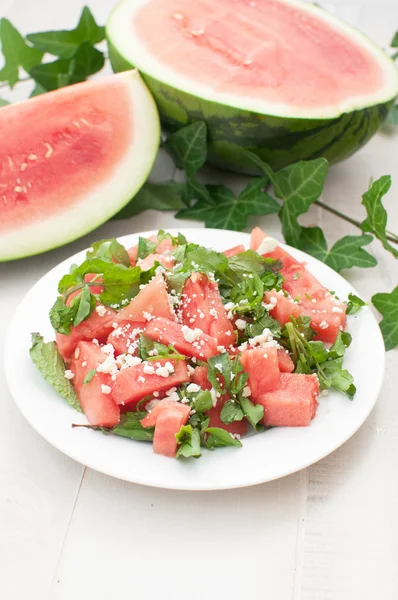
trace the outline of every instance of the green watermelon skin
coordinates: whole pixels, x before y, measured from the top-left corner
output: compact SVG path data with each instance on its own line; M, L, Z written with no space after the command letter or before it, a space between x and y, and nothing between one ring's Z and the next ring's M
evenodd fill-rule
M173 132L195 121L202 120L207 123L209 140L208 162L225 169L246 174L258 174L250 159L246 158L242 150L250 150L276 170L296 161L324 157L332 164L344 160L364 146L380 128L394 102L394 98L384 103L345 113L331 119L317 119L280 117L262 114L229 106L203 99L172 87L141 71L142 76L155 99L160 115L162 124L166 130ZM115 72L130 70L132 66L118 51L108 38L110 61Z

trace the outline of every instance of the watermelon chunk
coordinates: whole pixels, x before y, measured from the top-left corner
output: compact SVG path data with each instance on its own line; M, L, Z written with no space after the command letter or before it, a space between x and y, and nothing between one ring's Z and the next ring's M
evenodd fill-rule
M262 254L262 256L276 260L280 260L284 268L288 267L299 262L295 258L282 248L278 245L273 251ZM259 227L255 227L251 233L250 244L250 248L256 252L260 246L262 242L267 236ZM283 268L282 273L283 275Z
M278 355L276 347L269 347L265 348L256 348L244 351L240 357L240 361L249 376L248 380L248 384L250 388L252 398L256 399L263 394L276 389L280 387L280 373L278 359Z
M228 318L216 283L210 281L206 275L201 273L193 273L184 285L182 297L182 318L183 324L191 328L199 328L204 332L217 340L218 345L228 347L235 342L235 334L232 323Z
M180 354L190 357L194 357L205 360L218 354L217 347L217 340L202 332L200 334L186 326L181 325L173 321L159 317L150 321L146 327L145 332L145 336L157 342L167 345L172 344Z
M179 432L181 427L187 423L190 412L189 406L177 402L161 401L141 422L144 427L155 426L153 445L154 452L172 458L176 456L178 446L175 435Z
M144 331L146 326L146 322L122 321L118 325L118 327L111 332L107 339L107 343L112 345L116 356L123 354L130 354L134 356L138 355L138 341L140 336Z
M172 256L168 256L154 253L155 254L150 254L145 258L137 261L137 265L144 271L148 270L154 266L155 262L159 262L165 269L170 269L174 266L175 262Z
M119 311L116 321L119 323L126 320L133 321L147 321L151 317L164 317L170 320L174 318L169 304L166 285L161 275L158 275L151 281L132 299L130 303Z
M264 413L263 424L267 426L308 426L315 415L318 403L319 389L318 379L313 375L282 373L280 378L281 382L280 388L261 395L253 399L256 403L261 404L264 408Z
M245 249L244 245L241 244L234 247L224 251L223 253L227 258L230 257L235 256L245 251Z
M294 372L295 366L293 361L286 350L282 349L278 349L277 351L278 359L278 366L281 373L285 372L290 373Z
M106 359L106 355L103 353L98 345L91 342L80 341L75 350L74 356L71 361L70 368L74 375L72 382L78 398L84 412L91 425L109 427L113 427L120 421L120 411L112 396L112 393L104 393L104 390L108 391L112 389L113 383L109 374L96 372L92 379L87 383L83 383L85 378L90 371L96 369L98 365Z
M161 255L168 256L176 247L169 238L166 238L160 242L157 235L153 235L146 239L155 243L159 242L156 248L156 254ZM137 262L138 252L138 245L135 245L130 248L127 251L129 255L131 264L135 266ZM153 266L153 262L152 264L149 266Z
M89 341L96 339L101 343L106 341L108 336L113 329L112 324L115 322L117 313L111 309L106 307L106 312L102 317L95 309L87 319L83 321L76 327L71 327L71 333L67 335L56 333L56 341L58 350L65 362L68 362L72 355L77 345L81 341Z
M189 381L190 379L186 364L183 360L175 360L159 359L159 360L143 363L133 366L121 370L113 384L113 398L117 404L136 403L146 396L151 395L155 392L160 392ZM156 374L145 373L146 367L150 366L156 368L163 367L170 362L175 372L166 377Z
M265 293L264 300L267 304L274 304L274 308L270 309L270 316L277 320L282 326L289 321L291 316L297 319L299 317L303 314L303 307L298 303L293 301L293 299L285 296L281 293L277 292L273 291Z

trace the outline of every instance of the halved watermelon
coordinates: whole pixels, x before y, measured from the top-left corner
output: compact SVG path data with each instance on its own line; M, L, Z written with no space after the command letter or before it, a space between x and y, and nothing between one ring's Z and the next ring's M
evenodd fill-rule
M281 373L281 384L280 388L262 395L253 399L256 403L261 404L264 408L263 424L267 426L308 426L315 415L318 403L319 389L319 385L317 377L312 375Z
M226 348L235 343L235 333L231 322L228 318L227 313L223 305L217 284L209 280L205 274L199 273L193 273L184 285L182 297L182 320L185 325L191 328L199 328L205 333L216 339L219 345Z
M1 137L0 142L0 261L9 260L42 252L74 240L100 225L121 209L134 195L145 181L155 159L160 139L159 121L154 101L136 70L124 74L81 83L39 96L27 101L3 107L0 112Z
M161 317L152 320L148 323L145 329L145 336L154 341L167 345L173 345L177 351L186 356L191 357L195 357L202 360L208 360L210 357L218 355L216 339L204 333L200 330L196 330Z
M74 375L72 382L82 408L90 423L97 426L112 427L116 425L120 419L120 410L112 396L112 385L113 383L109 374L96 372L89 382L84 383L85 377L101 363L106 359L106 355L101 350L99 346L91 342L83 342L78 343L71 363L70 368Z
M151 395L155 392L160 392L189 381L190 377L184 360L176 360L160 359L147 363L143 363L123 369L120 372L113 383L113 398L117 404L125 404L139 401L146 396ZM166 376L156 374L156 372L148 373L148 367L152 367L155 371L160 367L165 367L167 363L172 365L174 372Z
M147 321L154 317L164 317L171 320L173 317L169 304L166 285L161 275L158 275L143 288L132 300L128 305L121 309L117 315L116 321L119 323L123 321Z
M176 454L178 446L175 435L179 432L181 427L187 423L190 412L190 407L186 405L176 402L170 402L166 400L159 403L142 421L143 427L155 426L155 430L153 442L153 448L155 453L173 458Z
M240 171L253 172L253 163L239 150L248 148L276 168L298 160L324 156L331 162L341 160L356 151L370 139L383 121L398 90L396 69L386 54L364 35L312 3L295 0L189 0L123 0L112 13L106 26L112 67L117 71L137 66L157 101L164 125L172 131L195 120L207 121L209 137L209 160L217 165Z

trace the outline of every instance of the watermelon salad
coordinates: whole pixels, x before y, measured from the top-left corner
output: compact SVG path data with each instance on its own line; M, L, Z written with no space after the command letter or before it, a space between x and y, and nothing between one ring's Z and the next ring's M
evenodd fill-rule
M279 245L278 241L256 228L252 231L249 250L242 245L219 252L189 241L181 234L174 236L163 231L148 238L139 238L138 245L127 249L115 239L98 241L90 248L82 264L72 266L59 282L57 298L50 312L50 320L55 332L55 342L45 343L38 333L32 335L31 358L42 374L74 408L84 412L89 423L83 426L153 444L154 452L169 457L200 457L202 448L213 449L223 446L242 446L241 438L250 432L258 432L270 427L308 427L316 414L319 398L333 388L353 398L355 390L352 375L343 368L344 354L352 339L345 329L346 315L357 311L363 302L353 294L345 303L323 286L305 266Z

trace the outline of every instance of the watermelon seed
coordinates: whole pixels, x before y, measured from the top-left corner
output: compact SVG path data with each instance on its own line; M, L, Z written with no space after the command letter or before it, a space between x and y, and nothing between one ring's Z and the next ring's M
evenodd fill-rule
M21 166L21 170L22 172L26 170L27 166L27 165L26 163L22 163Z
M251 65L253 61L251 60L253 59L248 59L250 58L243 60L242 64L246 66Z
M185 19L184 18L184 16L180 13L174 13L173 16L174 19L179 20Z
M45 142L46 148L47 146L47 151L45 155L45 158L50 158L53 153L53 149L49 143Z
M12 168L13 166L13 162L11 158L12 157L8 157L8 162L10 167Z
M30 154L28 157L29 160L33 161L37 160L37 155L33 154Z
M202 28L197 28L199 29L194 29L190 31L191 35L195 36L196 37L204 34L205 30Z

